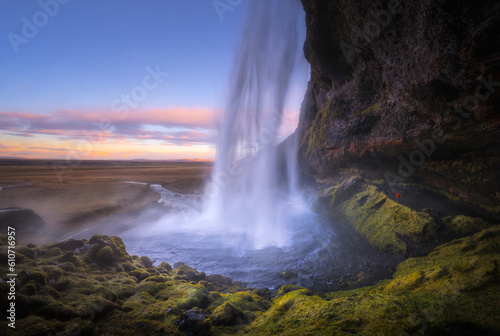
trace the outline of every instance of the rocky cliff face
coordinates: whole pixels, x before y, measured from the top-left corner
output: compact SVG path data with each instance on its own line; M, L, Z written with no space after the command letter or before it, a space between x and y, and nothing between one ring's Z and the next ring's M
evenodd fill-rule
M339 0L334 1L302 0L306 14L307 38L304 48L305 55L311 66L311 76L301 113L299 154L304 172L321 182L334 180L347 169L377 182L379 187L393 194L404 185L413 185L436 191L454 200L476 205L485 213L495 216L500 215L500 178L498 173L500 165L500 137L500 3L496 1L428 0L414 2L398 0L381 1Z

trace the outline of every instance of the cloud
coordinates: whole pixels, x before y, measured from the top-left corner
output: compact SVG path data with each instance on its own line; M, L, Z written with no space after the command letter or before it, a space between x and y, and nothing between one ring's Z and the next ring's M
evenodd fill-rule
M203 143L214 143L214 118L215 112L209 109L199 108L171 108L167 109L135 110L127 114L111 111L104 111L100 112L94 111L60 110L50 114L0 112L0 129L4 134L22 137L32 137L36 135L47 135L66 140L90 139L94 141L133 140L158 140L169 144L188 145Z

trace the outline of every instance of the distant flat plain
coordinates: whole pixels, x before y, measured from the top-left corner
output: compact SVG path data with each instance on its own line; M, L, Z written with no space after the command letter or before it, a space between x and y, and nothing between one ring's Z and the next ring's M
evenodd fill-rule
M60 239L89 227L110 216L139 210L159 200L159 194L150 189L149 184L159 184L172 191L183 193L200 193L203 186L203 180L210 174L212 162L189 161L185 162L163 161L92 161L70 162L74 167L67 165L64 161L0 159L0 223L1 230L14 221L21 229L18 239L22 242L44 243ZM29 223L31 216L26 217L26 212L1 212L2 209L13 209L11 208L30 209L46 223L42 226ZM147 184L127 183L131 181Z

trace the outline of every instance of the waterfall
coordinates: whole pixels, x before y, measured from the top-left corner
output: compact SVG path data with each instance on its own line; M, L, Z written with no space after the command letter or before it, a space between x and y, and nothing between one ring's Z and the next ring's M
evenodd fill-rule
M302 54L301 45L305 38L304 15L298 0L248 0L249 10L230 78L227 101L219 126L215 165L203 195L181 194L164 189L160 184L150 186L161 195L159 204L137 214L113 218L93 229L102 234L117 235L123 238L130 254L147 255L156 262L165 261L174 264L181 261L209 274L223 274L256 288L264 287L275 288L285 282L278 274L286 270L296 270L300 275L297 284L309 286L315 282L322 283L324 274L332 274L332 267L338 267L338 245L333 230L309 208L310 203L298 186L297 161L297 131L283 141L288 108L298 109L305 88L308 66ZM88 236L90 230L79 234Z
M216 158L212 178L205 191L205 216L211 225L232 231L237 230L245 233L245 239L240 244L258 249L268 246L276 246L281 247L287 244L289 218L297 209L297 200L301 202L297 186L297 134L290 136L284 143L278 144L279 132L282 122L285 104L291 81L298 68L304 69L300 36L298 32L300 25L304 24L301 20L302 11L299 1L271 0L273 1L251 1L239 48L233 66L228 98L219 132L216 150Z

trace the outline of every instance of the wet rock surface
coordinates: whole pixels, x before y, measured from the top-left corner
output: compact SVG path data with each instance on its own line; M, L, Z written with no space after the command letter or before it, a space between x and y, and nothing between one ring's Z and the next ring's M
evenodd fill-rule
M500 107L500 29L500 4L495 1L419 1L336 1L302 0L306 14L307 38L304 47L305 55L311 66L311 76L302 108L299 127L301 136L299 154L304 172L317 180L333 178L339 174L339 169L358 169L364 177L385 181L386 185L414 184L476 206L486 213L500 215L500 178L497 172L500 143L498 135L500 124L497 111Z

